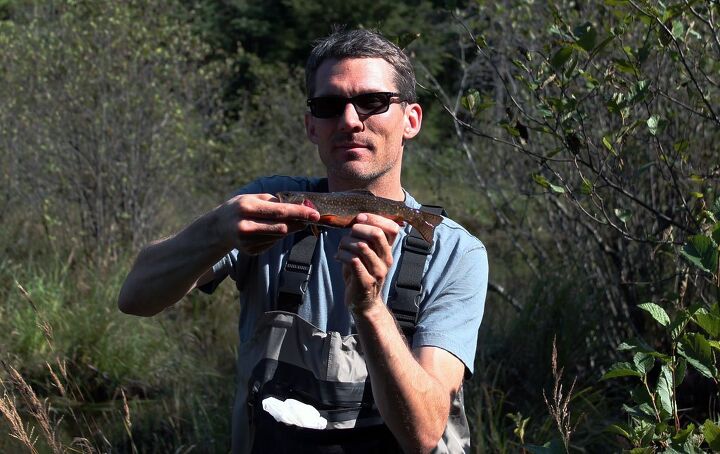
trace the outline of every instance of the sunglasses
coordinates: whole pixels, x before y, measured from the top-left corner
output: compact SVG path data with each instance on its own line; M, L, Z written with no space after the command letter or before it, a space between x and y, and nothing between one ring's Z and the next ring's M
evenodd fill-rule
M399 93L387 92L374 92L361 94L353 97L329 96L324 96L307 99L307 103L313 116L317 118L323 118L323 119L340 117L345 112L345 106L349 103L353 104L358 115L361 116L369 116L386 112L392 102L403 102Z

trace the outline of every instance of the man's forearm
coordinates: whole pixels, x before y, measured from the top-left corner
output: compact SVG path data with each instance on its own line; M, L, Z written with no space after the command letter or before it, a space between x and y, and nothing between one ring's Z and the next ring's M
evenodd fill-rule
M406 452L427 452L436 446L445 428L450 406L450 397L445 388L421 366L407 346L402 335L399 331L394 318L385 305L380 304L355 319L371 380L374 398L383 418Z
M229 250L229 246L220 243L217 235L213 234L215 229L215 218L212 212L198 219L176 235L146 246L139 254L120 292L118 304L121 311L135 315L148 316L154 315L183 298L194 286L198 279Z

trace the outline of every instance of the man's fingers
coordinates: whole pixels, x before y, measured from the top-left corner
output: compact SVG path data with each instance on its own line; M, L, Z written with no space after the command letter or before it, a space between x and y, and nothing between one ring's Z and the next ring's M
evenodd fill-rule
M400 230L400 226L393 220L377 215L362 213L355 218L352 235L369 240L383 246L386 242L391 247Z
M280 221L288 221L293 220L297 221L316 222L319 218L319 213L315 210L307 206L296 204L280 203L277 198L269 194L260 194L249 196L241 196L236 199L237 206L242 216L254 219L264 219Z
M379 279L370 273L365 263L361 257L352 253L347 250L339 249L335 257L339 261L345 265L343 269L343 276L346 280L349 278L348 271L356 277L363 287L375 284Z
M354 241L358 241L366 243L375 254L379 257L389 266L392 262L392 247L398 232L392 232L388 233L377 227L365 224L355 224L352 228L350 235L344 240L349 244ZM344 243L341 240L341 245Z
M393 261L388 250L386 254L384 250L380 254L370 246L367 242L349 237L347 237L340 242L338 253L339 258L346 258L345 262L350 263L353 257L359 259L363 267L370 276L375 280L381 281L385 278L389 267Z

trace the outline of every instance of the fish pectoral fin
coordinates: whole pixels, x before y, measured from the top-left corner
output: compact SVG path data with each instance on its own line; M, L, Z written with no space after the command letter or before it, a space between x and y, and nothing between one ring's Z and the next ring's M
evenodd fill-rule
M316 205L311 201L313 200L306 199L304 201L303 199L302 205L306 206L313 209L317 209Z

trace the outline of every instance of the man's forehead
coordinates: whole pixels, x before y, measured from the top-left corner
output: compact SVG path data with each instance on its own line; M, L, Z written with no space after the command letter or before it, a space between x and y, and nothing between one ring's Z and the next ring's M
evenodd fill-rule
M360 93L384 91L396 91L394 76L395 72L391 64L381 58L348 58L344 59L329 59L324 61L317 70L315 77L315 96L339 94L339 95L352 95Z

